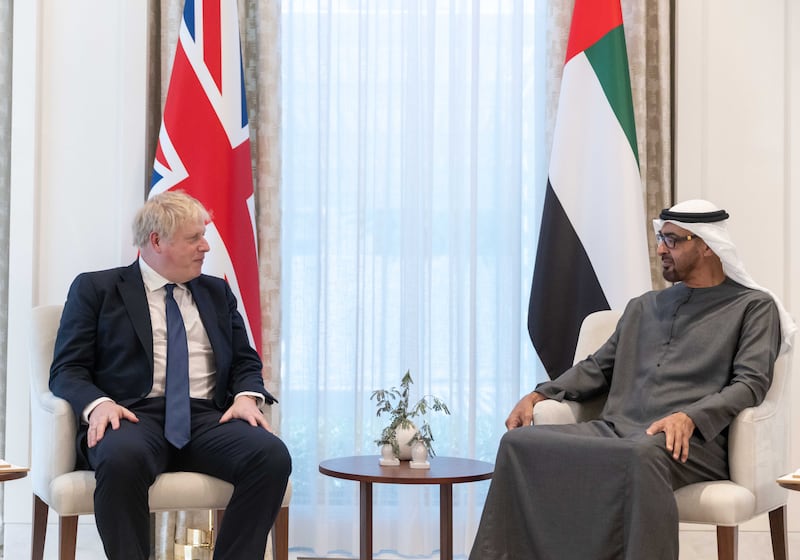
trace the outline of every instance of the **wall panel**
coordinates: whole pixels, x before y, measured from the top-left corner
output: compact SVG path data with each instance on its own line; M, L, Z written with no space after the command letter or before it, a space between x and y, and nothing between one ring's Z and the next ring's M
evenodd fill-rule
M800 17L797 6L790 0L767 0L755 3L742 0L676 0L676 132L676 191L678 199L707 198L726 208L732 215L730 227L743 259L754 278L780 295L795 317L800 298L800 239L796 216L799 209L797 176L800 171L798 84ZM792 494L789 511L790 530L800 531L800 497ZM793 436L791 452L793 465L800 468L800 447ZM792 434L800 434L800 414L795 410L792 418ZM800 374L800 353L796 353L792 376ZM800 397L800 383L794 383L792 396L796 403ZM760 520L744 528L765 529L766 523Z
M28 464L28 339L30 310L33 305L63 302L70 282L78 272L130 263L135 257L129 226L133 214L142 201L145 172L144 151L146 2L110 2L39 0L15 5L14 53L12 205L8 367L9 375L6 459L19 464ZM31 489L28 479L6 486L5 519L7 523L30 522Z

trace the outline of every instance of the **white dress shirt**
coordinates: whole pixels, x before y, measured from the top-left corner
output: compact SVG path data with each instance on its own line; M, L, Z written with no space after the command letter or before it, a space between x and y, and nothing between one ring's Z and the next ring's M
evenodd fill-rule
M176 284L173 294L178 306L184 322L188 345L190 381L190 394L191 398L212 399L215 385L215 368L213 351L192 296L185 284ZM141 257L139 262L149 308L152 329L154 366L153 371L153 385L148 397L158 397L165 395L167 338L166 315L166 294L165 285L171 283L150 267Z

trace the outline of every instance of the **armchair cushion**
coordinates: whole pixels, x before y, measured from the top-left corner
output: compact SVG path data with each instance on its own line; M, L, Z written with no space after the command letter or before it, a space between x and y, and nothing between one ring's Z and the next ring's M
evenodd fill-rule
M698 483L686 486L676 491L675 496L681 522L719 525L726 526L736 526L752 518L756 509L756 498L754 494L745 488L729 480L723 480Z
M229 501L234 487L226 482L204 474L193 472L172 472L160 475L151 488L149 494L150 509L154 512L176 510L176 504L180 504L180 509L190 510L201 509L224 509ZM48 504L61 515L79 515L94 513L93 498L95 483L94 472L83 470L70 472L57 477L50 483L50 494L52 498ZM291 499L291 484L289 484L283 499L282 507L288 507Z

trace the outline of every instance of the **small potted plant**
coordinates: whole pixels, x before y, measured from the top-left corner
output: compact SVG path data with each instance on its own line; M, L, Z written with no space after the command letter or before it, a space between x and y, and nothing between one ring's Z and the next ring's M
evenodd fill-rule
M398 465L400 460L411 460L411 446L418 444L424 448L424 456L414 458L411 465L423 469L427 464L427 455L435 456L432 445L434 437L425 416L431 411L450 413L446 404L440 398L430 395L423 396L413 405L409 404L410 386L414 383L408 370L401 380L400 388L394 387L387 390L374 390L369 399L376 401L377 416L389 414L389 423L383 430L379 439L375 440L382 449L382 457L380 461L382 465ZM422 421L421 426L416 426L413 419L419 417Z

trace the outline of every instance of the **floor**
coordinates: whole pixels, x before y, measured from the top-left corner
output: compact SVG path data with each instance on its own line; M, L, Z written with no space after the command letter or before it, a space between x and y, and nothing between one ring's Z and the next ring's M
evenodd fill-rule
M682 531L680 538L680 560L716 560L715 532L710 531ZM4 554L0 557L9 560L20 560L30 558L30 524L7 524L5 528ZM773 560L769 532L753 531L740 531L739 550L739 558L743 560ZM105 558L94 526L87 524L79 524L77 560L101 560ZM45 547L45 560L56 560L56 526L52 525L48 528L48 537ZM800 557L800 533L792 532L789 536L789 557ZM290 552L290 560L295 560L299 554ZM390 560L391 556L380 556L385 560Z

